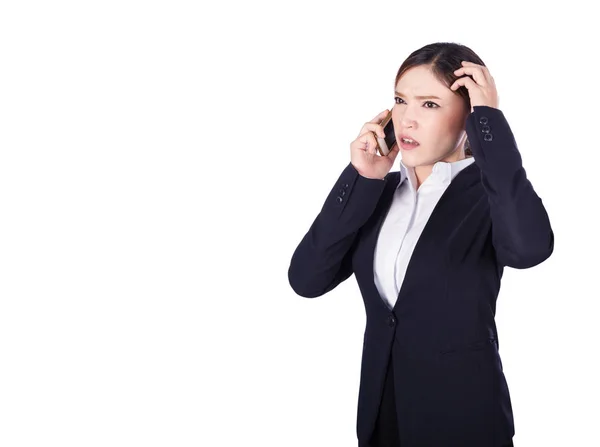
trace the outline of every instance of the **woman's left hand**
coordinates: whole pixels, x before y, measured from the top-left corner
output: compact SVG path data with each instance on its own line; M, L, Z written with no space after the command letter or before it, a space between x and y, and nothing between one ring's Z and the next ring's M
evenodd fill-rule
M467 61L462 61L462 67L454 71L454 74L458 76L463 75L470 75L457 79L450 88L453 92L461 86L465 86L468 90L471 106L471 112L474 112L474 106L486 106L496 108L499 106L499 99L494 80L487 67Z

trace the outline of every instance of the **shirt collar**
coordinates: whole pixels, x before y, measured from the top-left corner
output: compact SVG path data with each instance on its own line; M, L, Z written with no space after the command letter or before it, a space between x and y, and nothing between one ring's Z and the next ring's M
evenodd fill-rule
M464 159L452 162L446 162L440 161L435 163L428 181L431 182L443 184L449 184L460 171L474 162L474 158L471 156ZM401 160L400 163L400 180L398 187L403 183L405 179L409 178L412 189L415 189L416 181L415 169L411 167L406 167Z

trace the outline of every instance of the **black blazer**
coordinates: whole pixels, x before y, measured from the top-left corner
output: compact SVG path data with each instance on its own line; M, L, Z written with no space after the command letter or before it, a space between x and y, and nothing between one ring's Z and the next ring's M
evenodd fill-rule
M434 209L413 252L397 301L391 310L379 294L374 282L373 265L376 240L400 177L399 171L390 172L384 180L363 178L349 162L328 195L320 212L292 255L288 273L289 284L297 294L309 298L322 296L354 273L364 301L366 316L356 427L359 446L366 447L374 429L389 360L393 362L396 406L402 447L447 446L475 447L498 446L509 443L515 433L510 396L499 353L499 341L495 323L496 303L504 267L524 269L540 264L553 253L554 236L544 205L527 178L514 137L502 111L488 106L476 106L467 118L466 129L475 162L462 170L451 182Z

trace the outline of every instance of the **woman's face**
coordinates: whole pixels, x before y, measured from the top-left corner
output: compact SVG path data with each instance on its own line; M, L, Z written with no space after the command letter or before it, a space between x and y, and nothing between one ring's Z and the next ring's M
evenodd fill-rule
M392 118L397 140L402 133L408 135L418 142L418 146L410 150L405 150L399 145L403 164L408 167L427 166L432 166L439 161L455 161L464 158L464 144L466 140L465 123L471 109L466 109L463 99L435 77L427 66L417 66L406 71L396 85L395 103L392 110ZM417 98L424 95L428 98Z

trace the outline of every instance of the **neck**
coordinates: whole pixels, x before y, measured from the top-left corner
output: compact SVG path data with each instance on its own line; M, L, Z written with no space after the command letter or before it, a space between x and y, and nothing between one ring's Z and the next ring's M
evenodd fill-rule
M431 174L433 169L434 164L417 166L415 168L415 174L417 181L417 190ZM461 151L456 151L448 156L438 161L450 163L466 159L471 156L466 156L464 150L459 150Z

